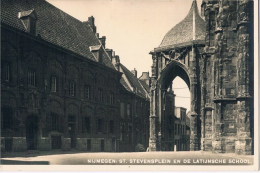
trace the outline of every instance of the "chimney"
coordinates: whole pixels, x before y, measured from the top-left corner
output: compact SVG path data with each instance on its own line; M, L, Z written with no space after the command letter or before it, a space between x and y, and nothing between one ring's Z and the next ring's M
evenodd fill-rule
M94 33L96 33L95 19L93 16L89 16L91 17L88 17L88 22Z
M135 75L133 76L137 77L137 71L134 67L134 70L130 71Z
M115 56L112 56L112 63L115 67L117 71L119 71L120 59L121 58L117 55L113 55Z
M24 28L25 26L26 32L30 33L34 35L36 35L36 27L37 15L34 9L26 11L23 11L18 13L18 18L22 21Z
M142 72L142 74L139 78L140 80L145 81L148 86L150 86L150 81L149 72Z
M104 48L105 48L106 44L106 36L103 36L100 38L99 39L101 42Z

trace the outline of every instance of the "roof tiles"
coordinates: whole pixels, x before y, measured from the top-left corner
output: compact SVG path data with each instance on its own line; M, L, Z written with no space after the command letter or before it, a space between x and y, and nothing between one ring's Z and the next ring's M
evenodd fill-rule
M16 28L20 30L25 31L22 21L18 18L18 12L26 11L34 9L37 15L36 33L40 35L42 39L46 41L69 50L73 52L89 59L93 61L97 61L93 55L90 51L89 47L99 45L101 44L99 40L94 33L91 28L86 22L82 22L59 9L44 0L1 0L1 22ZM103 61L106 66L113 68L113 66L106 53Z
M189 12L185 18L179 23L173 27L170 31L168 31L161 43L159 47L157 49L178 47L179 45L183 45L183 44L187 45L197 41L204 41L205 39L205 21L201 18L199 14L197 5L196 0L194 0L191 7ZM194 36L194 30L195 28L195 39Z

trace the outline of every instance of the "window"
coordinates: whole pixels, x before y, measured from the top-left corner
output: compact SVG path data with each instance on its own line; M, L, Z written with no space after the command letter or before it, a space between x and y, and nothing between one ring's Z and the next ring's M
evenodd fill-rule
M10 81L10 63L6 62L4 62L2 68L2 77L3 81L8 82Z
M110 103L110 104L114 104L115 102L114 103L115 99L114 93L110 93L110 99L109 97Z
M84 90L84 95L86 99L90 99L90 86L89 85L85 85Z
M35 86L36 86L36 74L34 70L29 69L28 72L28 85Z
M61 128L59 128L60 123L59 122L59 118L58 114L54 113L51 113L51 130L56 131L57 131Z
M120 112L121 118L124 118L124 103L121 102L120 105Z
M114 133L114 121L112 120L111 119L109 123L110 127L109 125L109 131L110 133Z
M88 117L84 117L83 122L82 120L82 124L83 128L82 126L82 132L85 132L90 133L90 118Z
M97 130L98 132L102 132L103 128L103 120L102 119L98 119L97 124Z
M131 112L131 105L129 104L127 104L127 116L130 116Z
M103 90L102 89L98 89L99 101L103 102L104 100Z
M69 95L71 96L75 96L76 95L76 91L75 93L76 89L75 82L70 82L69 85Z
M56 76L52 76L51 79L51 92L57 92L57 80Z

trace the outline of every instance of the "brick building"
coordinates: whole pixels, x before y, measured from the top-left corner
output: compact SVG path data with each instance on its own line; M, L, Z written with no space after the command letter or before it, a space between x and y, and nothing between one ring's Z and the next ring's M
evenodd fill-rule
M174 126L175 130L174 131L175 135L175 139L176 151L187 151L189 150L190 134L189 129L189 125L187 125L187 119L186 108L180 107L175 107L175 117Z
M58 149L68 150L73 148L86 151L119 151L121 143L126 136L133 136L143 130L144 124L138 125L133 124L136 118L144 119L150 115L141 107L135 107L136 103L142 103L147 109L147 95L141 95L133 90L129 91L120 71L116 70L109 51L105 49L105 37L99 38L93 17L89 17L88 21L82 22L76 19L43 0L28 1L12 0L3 0L1 6L1 78L1 151L45 150ZM126 133L122 133L120 106L122 102L130 104L130 118L125 121L132 126ZM133 148L136 142L147 145L148 134L146 139L131 138ZM133 80L140 81L134 76ZM141 94L146 90L142 88Z
M122 73L122 77L120 81L124 89L120 90L120 147L119 151L135 151L138 144L141 144L144 148L148 148L149 130L149 105L150 107L149 101L150 97L149 92L150 78L148 72L143 72L139 79L137 77L137 72L135 69L131 71L126 68L120 61L120 57L118 55L114 55L113 51L109 49L110 53L112 62L116 70Z
M164 111L165 116L160 120L162 124L162 131L164 134L164 136L159 136L161 141L161 150L164 151L188 151L189 149L190 132L189 123L186 113L186 108L180 107L176 107L175 102L175 96L176 96L172 90L172 86L167 90L166 95L165 106Z

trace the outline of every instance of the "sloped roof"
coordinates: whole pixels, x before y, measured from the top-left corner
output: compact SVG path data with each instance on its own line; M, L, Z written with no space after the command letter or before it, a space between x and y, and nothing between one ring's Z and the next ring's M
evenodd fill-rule
M189 12L185 18L179 23L176 25L169 31L167 33L163 39L160 45L157 49L166 49L181 46L189 45L193 42L200 41L204 42L205 38L205 21L200 17L197 5L196 0L194 0L191 7Z
M138 79L139 78L135 77L133 73L127 69L124 65L120 63L120 68L121 66L122 71L126 77L128 81L128 82L125 81L121 83L127 90L134 93L141 97L146 98L147 95L145 90L142 86L142 85ZM131 86L131 87L135 88L135 92L129 87L127 83L130 82ZM125 80L123 77L122 80Z
M149 85L147 85L146 81L142 80L139 79L139 81L148 93L149 91L150 93L150 89Z
M22 21L18 18L18 13L24 11L32 10L34 9L37 15L37 21L36 30L37 34L40 34L41 38L46 41L56 45L64 48L89 59L94 61L98 61L96 59L90 51L89 47L99 45L101 44L99 40L87 22L82 22L59 9L44 0L1 0L1 22L16 28L20 30L25 31ZM109 67L114 69L113 65L106 54L104 54L103 61L105 65Z

